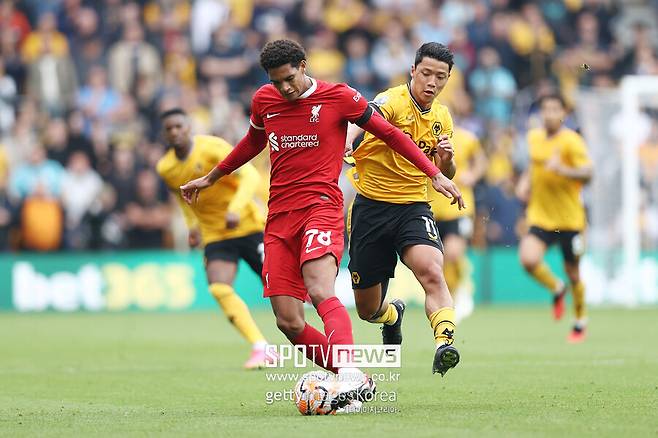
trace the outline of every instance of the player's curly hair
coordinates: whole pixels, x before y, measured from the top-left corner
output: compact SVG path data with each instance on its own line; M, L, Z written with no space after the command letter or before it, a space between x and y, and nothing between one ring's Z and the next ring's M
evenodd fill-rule
M444 62L448 65L450 72L454 64L453 54L448 47L443 44L435 42L428 42L420 46L416 53L414 66L416 66L426 57L427 57Z
M268 42L260 53L260 64L265 71L279 67L289 63L294 68L298 68L302 60L306 60L306 53L303 47L295 41L287 39L282 39Z

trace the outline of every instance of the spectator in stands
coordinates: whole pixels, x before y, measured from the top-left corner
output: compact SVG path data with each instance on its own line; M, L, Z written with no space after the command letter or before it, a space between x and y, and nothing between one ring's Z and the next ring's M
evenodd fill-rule
M15 168L10 178L10 194L16 199L20 201L35 193L39 190L39 197L45 197L50 196L57 199L61 193L61 185L64 174L64 168L56 161L47 158L45 149L40 145L32 145L32 148L28 162L21 164Z
M209 49L205 54L200 64L200 70L204 78L207 80L222 78L227 81L231 95L234 99L241 87L244 86L244 78L251 66L251 61L245 57L246 45L244 34L237 29L230 23L226 23L215 31L213 35L212 42Z
M14 0L2 0L0 3L0 29L6 29L10 38L15 42L16 47L20 46L31 31L31 26L26 16L20 11L16 9Z
M320 30L308 40L307 51L307 58L309 65L313 65L313 76L319 79L330 82L340 82L345 64L345 56L338 50L336 34L325 28Z
M195 54L200 55L205 53L209 50L213 35L218 28L227 22L230 12L230 7L227 3L214 0L198 0L193 3L192 9L190 26L192 47Z
M144 80L157 82L161 80L162 73L160 57L154 46L144 40L144 30L140 22L124 22L123 38L110 48L108 58L108 70L112 87L121 93L129 93L135 96L140 77Z
M83 222L94 203L101 194L103 187L103 182L99 175L91 168L89 157L84 152L74 151L69 159L65 174L62 181L62 202L65 213L65 229L66 247L73 249L85 249L88 238L88 233Z
M79 110L72 110L67 117L67 147L70 153L77 151L81 151L89 157L91 165L95 169L97 166L97 158L91 141L84 133L84 118L82 112Z
M37 179L33 189L23 200L20 210L20 222L21 248L26 250L43 251L54 251L61 248L63 233L63 211L59 199L48 186L45 179Z
M547 76L550 68L550 58L555 50L555 40L553 32L544 19L538 5L534 3L526 3L522 8L522 12L513 18L509 32L509 41L519 60L519 70L515 73L520 89Z
M466 30L462 27L457 27L453 29L451 43L449 47L453 53L455 64L460 71L466 74L469 74L476 64L477 54L476 49L469 40Z
M47 43L49 53L56 57L66 56L69 52L68 42L65 36L56 29L56 18L54 13L50 12L45 12L39 18L37 29L29 33L25 39L21 47L21 51L22 57L25 63L30 63L35 61L38 57L44 53L44 47Z
M304 40L318 31L325 26L324 17L323 0L309 0L302 2L298 2L287 15L286 19L289 29L292 29Z
M481 2L479 1L474 3L473 8L473 19L466 24L466 28L468 39L473 46L478 49L488 44L490 37L489 21L490 11L487 2Z
M374 98L380 87L378 86L376 77L374 73L374 68L372 60L369 55L370 51L370 44L366 37L362 34L358 33L354 33L347 38L345 46L346 48L346 60L343 74L345 81L360 92L369 99Z
M478 65L471 75L469 81L469 85L474 97L476 113L481 117L503 124L510 123L513 99L517 88L515 80L511 72L500 64L500 58L497 51L491 47L484 47L480 52Z
M488 186L484 200L484 207L488 213L486 234L488 244L502 246L518 245L519 239L523 206L516 196L514 191L515 181L513 177L507 177L496 185Z
M14 219L14 208L10 201L7 191L7 180L6 176L0 176L0 251L7 251L10 247L10 232Z
M85 131L88 135L91 130L91 124L96 121L109 125L116 119L121 107L121 95L108 85L106 73L105 69L101 65L97 65L90 68L86 85L81 88L79 92L77 102L84 115L85 121Z
M451 29L447 24L445 19L439 11L435 3L430 0L419 1L417 14L418 19L413 26L412 30L416 46L428 41L434 41L449 45L452 41L452 34Z
M375 42L371 55L376 74L380 79L385 87L396 85L407 80L409 75L410 67L409 60L414 58L414 51L405 35L405 29L402 23L397 19L391 19L389 23L385 26L383 35Z
M29 63L27 91L36 101L44 112L56 116L62 116L74 103L78 87L75 67L68 53L57 54L52 49L51 41L46 39L41 43L39 56Z
M12 78L16 86L17 92L20 94L24 93L24 88L23 84L25 80L27 69L20 56L16 43L16 37L9 28L4 28L0 25L0 57L2 60L5 74Z
M356 27L366 14L366 7L361 0L329 0L324 11L324 15L321 16L325 25L331 30L334 35L342 34Z
M106 65L104 42L101 37L98 13L92 7L83 7L77 13L74 23L74 28L75 34L70 38L71 52L75 54L73 58L75 65L78 78L82 79L88 77L89 69L95 65Z
M613 68L613 61L612 57L600 40L598 20L594 14L585 12L578 16L577 26L578 40L576 44L564 51L557 57L554 68L560 80L562 94L568 97L574 96L575 88L579 83L588 84L594 75L608 73ZM568 99L569 104L572 99Z
M17 88L14 79L5 71L4 60L0 55L0 135L5 132L8 132L15 120L14 109L15 102L17 98Z
M67 165L72 151L69 149L68 138L68 127L65 120L61 118L51 118L48 122L45 128L45 132L43 138L43 143L46 150L48 159L56 161L63 166Z
M116 191L116 208L119 212L123 212L127 204L133 200L136 182L137 166L135 160L135 155L133 150L127 145L118 144L114 148L112 155L112 171L107 180Z
M617 61L614 68L616 76L620 78L624 75L631 74L658 74L657 70L658 66L656 59L656 48L652 39L651 29L643 22L638 22L633 27L633 44Z
M134 200L127 205L124 217L127 243L129 248L162 248L165 243L165 234L171 222L171 213L169 205L159 199L158 189L159 185L158 178L152 170L146 169L138 173Z
M0 181L4 183L3 187L6 188L6 184L8 176L9 170L9 165L7 155L5 151L4 145L0 142Z

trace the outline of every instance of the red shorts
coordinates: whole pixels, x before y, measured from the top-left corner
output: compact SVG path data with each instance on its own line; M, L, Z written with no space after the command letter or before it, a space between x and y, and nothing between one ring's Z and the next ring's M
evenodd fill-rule
M343 254L344 244L344 227L343 208L332 205L316 204L306 208L269 215L264 232L264 250L265 256L262 276L265 297L280 295L292 296L302 301L306 300L307 294L302 275L301 266L307 261L319 258L327 254L332 254L339 266Z

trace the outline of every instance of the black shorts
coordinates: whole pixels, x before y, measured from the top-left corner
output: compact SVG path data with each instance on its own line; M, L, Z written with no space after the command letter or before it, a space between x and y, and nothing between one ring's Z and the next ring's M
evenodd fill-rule
M551 231L535 226L531 226L528 233L537 237L548 246L557 243L560 245L561 250L565 262L576 263L583 254L585 249L584 239L581 231Z
M471 217L465 216L454 219L442 221L437 219L436 223L441 239L445 240L446 236L451 235L456 235L468 240L472 237L473 229L473 221Z
M205 262L207 263L214 260L222 260L236 263L241 259L245 260L254 272L261 276L263 265L263 259L264 249L262 232L258 232L241 237L212 242L206 245L204 250Z
M410 245L425 244L443 251L443 247L428 203L420 202L409 204L395 204L372 200L357 194L351 209L349 229L349 268L354 289L368 288L393 277L397 261L397 255L402 256L403 249Z

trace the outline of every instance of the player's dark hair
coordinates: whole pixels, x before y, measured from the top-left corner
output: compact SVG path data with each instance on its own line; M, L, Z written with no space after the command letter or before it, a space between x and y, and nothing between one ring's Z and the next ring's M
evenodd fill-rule
M561 104L562 108L567 109L567 105L566 102L562 96L558 93L549 93L540 97L537 102L537 106L540 107L542 106L544 102L551 100L557 101Z
M428 42L420 46L416 53L414 64L416 67L426 57L427 57L444 62L448 65L450 72L454 64L454 59L453 54L448 47L443 44L435 42Z
M160 120L164 120L169 117L175 115L181 115L186 117L187 113L182 108L178 107L174 107L161 113L160 116Z
M283 66L289 63L294 68L298 68L302 60L306 60L306 53L303 47L295 41L287 39L282 39L268 42L260 53L260 66L266 71Z

